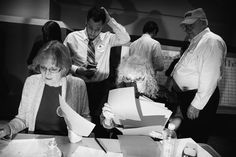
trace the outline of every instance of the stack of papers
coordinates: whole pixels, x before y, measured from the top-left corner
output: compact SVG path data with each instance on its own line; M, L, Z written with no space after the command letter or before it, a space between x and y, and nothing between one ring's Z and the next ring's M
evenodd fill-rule
M126 88L122 88L114 89L109 91L108 102L111 105L112 111L115 115L114 120L115 123L124 127L122 128L118 128L123 134L128 135L148 135L152 131L156 131L161 132L164 128L172 113L173 112L168 109L167 109L163 103L158 103L144 97L139 97L141 98L137 99L135 97L134 87L124 87Z

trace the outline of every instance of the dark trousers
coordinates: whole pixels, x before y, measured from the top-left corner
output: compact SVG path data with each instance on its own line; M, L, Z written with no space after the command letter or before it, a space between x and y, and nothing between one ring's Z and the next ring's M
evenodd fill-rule
M189 106L194 98L197 91L198 90L192 90L183 92L179 92L177 93L179 102L183 116L183 120L179 129L180 134L181 138L186 138L190 137L195 141L201 143L207 143L208 138L211 131L214 127L215 121L214 122L217 109L219 102L220 95L219 92L219 88L217 87L206 105L201 111L200 109L199 117L193 120L189 119L187 116L187 111Z
M89 103L89 107L92 120L92 122L96 124L95 128L94 128L93 132L95 135L95 137L104 138L108 138L109 136L109 134L107 130L101 125L100 120L100 115L102 111L102 107L103 107L105 102L107 102L108 95L109 91L113 86L113 85L109 79L107 79L105 80L100 82L96 82L86 83L87 90L88 94Z

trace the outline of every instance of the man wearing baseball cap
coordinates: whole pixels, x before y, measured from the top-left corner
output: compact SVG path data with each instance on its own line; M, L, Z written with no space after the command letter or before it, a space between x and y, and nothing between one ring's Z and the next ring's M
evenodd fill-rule
M180 134L183 138L185 137L189 137L193 138L196 142L206 143L211 129L214 124L214 118L219 102L220 95L219 94L219 90L217 85L220 80L222 76L222 69L224 64L224 60L227 52L227 48L225 43L221 37L210 30L208 26L208 21L205 13L202 8L197 8L199 9L192 10L185 13L184 18L180 25L189 37L190 41L190 45L184 53L179 61L176 65L171 75L173 79L174 84L172 88L177 94L181 110L184 118L182 123L180 127Z

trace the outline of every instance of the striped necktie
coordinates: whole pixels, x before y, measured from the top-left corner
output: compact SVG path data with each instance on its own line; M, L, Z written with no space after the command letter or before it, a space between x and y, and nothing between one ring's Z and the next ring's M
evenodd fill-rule
M94 45L92 41L93 40L89 40L88 44L87 55L87 60L88 64L95 64L95 50Z

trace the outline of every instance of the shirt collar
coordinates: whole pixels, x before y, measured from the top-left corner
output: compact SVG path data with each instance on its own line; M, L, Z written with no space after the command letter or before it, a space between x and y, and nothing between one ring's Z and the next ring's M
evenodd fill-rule
M145 33L141 36L146 37L150 37L151 38L150 34L146 33Z
M83 31L83 40L85 41L89 41L86 29L86 26ZM98 42L96 41L102 40L101 37L101 32L93 41L94 42Z
M208 26L207 28L206 28L192 39L192 43L193 42L197 41L202 38L202 36L209 32L210 32L210 30Z

